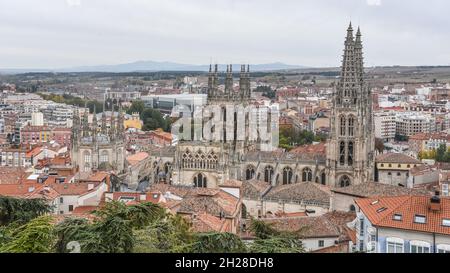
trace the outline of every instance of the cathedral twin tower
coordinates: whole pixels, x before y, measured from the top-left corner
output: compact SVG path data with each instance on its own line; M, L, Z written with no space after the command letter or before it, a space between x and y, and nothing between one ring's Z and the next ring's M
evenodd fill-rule
M340 79L333 97L333 103L331 119L331 132L327 147L327 172L330 185L341 187L345 187L353 184L358 184L369 181L373 181L374 157L374 131L372 119L372 99L370 90L364 79L364 69L361 34L360 29L357 30L356 36L354 36L351 22L347 32L342 63Z

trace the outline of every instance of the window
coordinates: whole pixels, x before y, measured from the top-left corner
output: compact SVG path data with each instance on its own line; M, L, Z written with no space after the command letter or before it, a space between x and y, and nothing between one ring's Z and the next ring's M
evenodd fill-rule
M305 182L311 182L312 180L312 170L308 168L304 168L302 172L302 181Z
M437 246L437 252L440 253L450 253L450 245L446 244L440 244L438 245Z
M363 218L359 220L360 222L360 236L364 236L364 220Z
M354 134L354 117L352 116L350 116L348 120L348 134L349 136L353 136Z
M442 225L448 227L450 227L450 219L443 219L442 221Z
M62 204L64 200L63 201L63 197L60 197L60 203Z
M194 177L194 186L197 187L201 187L206 188L207 186L207 179L205 175L204 177L204 175L200 173L198 174Z
M350 186L351 182L350 183L350 178L347 176L345 175L341 177L340 181L339 185L340 183L340 187L346 187Z
M378 209L375 211L378 213L380 213L384 211L388 209L385 207L383 207Z
M397 172L397 176L401 176L401 173L399 172Z
M402 219L402 215L400 214L394 214L393 219L393 220L397 221L401 221Z
M384 167L384 164L382 162L380 166L383 167Z
M352 166L353 164L353 157L354 151L353 146L353 142L349 141L351 142L348 142L348 155L347 159L349 161L347 161L349 166Z
M319 240L318 243L318 247L324 247L324 240Z
M292 182L292 178L293 172L291 168L289 167L285 167L283 170L283 185L287 184L291 184Z
M342 115L340 118L340 134L341 136L345 136L345 132L346 122L345 116Z
M426 223L426 217L422 215L415 215L414 220L415 223L419 223L423 224Z
M401 239L393 238L389 238L387 241L387 253L402 253L404 252L403 247L403 240Z
M391 176L393 174L390 172L388 172L388 175Z
M264 181L270 183L271 183L274 173L274 170L272 166L266 166L264 173Z
M69 205L69 212L72 212L73 210L73 205Z
M410 244L410 252L413 253L430 253L430 244L426 242L418 241L411 241Z
M344 142L340 142L339 147L340 152L339 153L339 157L340 165L345 165L345 144Z

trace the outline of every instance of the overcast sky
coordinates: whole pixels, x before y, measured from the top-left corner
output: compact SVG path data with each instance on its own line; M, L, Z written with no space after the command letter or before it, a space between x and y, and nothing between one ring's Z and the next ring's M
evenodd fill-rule
M57 68L87 65L117 64L142 60L167 61L194 64L208 64L211 59L220 63L260 63L277 62L318 67L339 65L348 22L352 20L355 26L360 25L362 30L366 65L450 65L450 1L446 0L248 0L16 0L0 0L0 68Z

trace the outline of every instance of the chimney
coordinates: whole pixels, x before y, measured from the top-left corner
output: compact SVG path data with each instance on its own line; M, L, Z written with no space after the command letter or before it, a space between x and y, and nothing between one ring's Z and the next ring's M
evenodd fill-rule
M439 195L440 195L439 191L436 191L434 196L430 198L430 210L433 211L440 211L441 207L441 201Z

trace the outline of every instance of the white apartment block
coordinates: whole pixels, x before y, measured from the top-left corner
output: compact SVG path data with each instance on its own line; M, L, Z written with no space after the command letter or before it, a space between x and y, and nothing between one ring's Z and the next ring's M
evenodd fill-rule
M396 113L394 112L378 112L374 114L375 132L375 137L381 139L385 141L390 141L394 139L395 138L396 130Z
M418 114L414 112L404 112L406 113L397 114L396 119L396 134L406 136L411 136L420 133L429 133L435 131L435 118L430 115Z

